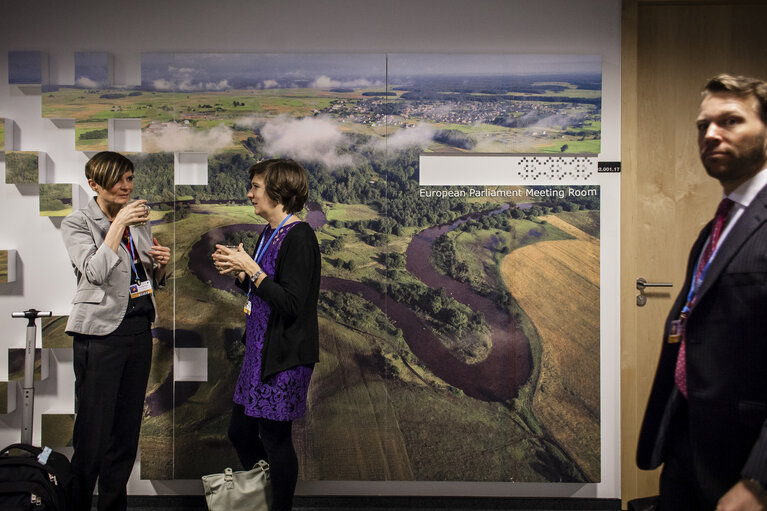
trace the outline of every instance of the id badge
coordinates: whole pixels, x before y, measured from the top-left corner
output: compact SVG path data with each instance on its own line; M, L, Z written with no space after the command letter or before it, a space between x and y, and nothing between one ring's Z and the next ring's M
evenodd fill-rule
M671 322L670 331L667 342L670 344L678 343L681 339L684 334L684 322L682 319L678 319Z
M244 304L243 310L246 315L250 315L252 310L252 306L250 300L248 300L245 305Z
M130 298L134 299L144 295L146 295L153 293L151 281L147 280L136 284L135 283L130 285Z

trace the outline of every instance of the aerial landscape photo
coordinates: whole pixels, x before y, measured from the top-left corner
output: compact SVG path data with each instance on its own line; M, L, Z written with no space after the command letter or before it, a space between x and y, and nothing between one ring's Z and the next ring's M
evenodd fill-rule
M135 195L150 201L153 231L161 242L173 246L172 277L167 288L159 290L153 366L142 432L141 478L193 479L237 461L226 437L232 395L243 354L244 295L214 269L210 256L216 243L241 244L251 251L264 224L246 198L249 166L263 158L292 157L306 167L310 181L309 207L299 215L315 229L321 247L320 358L310 388L308 414L293 426L303 480L589 482L600 481L599 303L600 188L590 184L547 186L530 183L491 187L420 187L419 156L425 153L598 154L601 136L601 66L597 56L188 54L144 53L140 87L53 86L43 91L43 116L75 119L77 149L97 150L108 145L108 118L141 118L143 152L130 155L136 166ZM207 348L207 381L173 381L173 348ZM174 183L174 152L207 152L207 185Z

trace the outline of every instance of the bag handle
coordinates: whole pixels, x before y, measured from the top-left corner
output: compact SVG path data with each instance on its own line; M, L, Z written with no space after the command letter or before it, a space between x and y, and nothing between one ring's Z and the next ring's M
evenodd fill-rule
M270 467L267 461L266 461L262 459L257 462L254 465L252 470L260 469L264 474L265 478L270 481Z
M22 450L35 456L38 456L42 451L42 449L38 447L32 445L20 443L17 443L9 445L0 451L0 456L6 454L10 451L14 449Z

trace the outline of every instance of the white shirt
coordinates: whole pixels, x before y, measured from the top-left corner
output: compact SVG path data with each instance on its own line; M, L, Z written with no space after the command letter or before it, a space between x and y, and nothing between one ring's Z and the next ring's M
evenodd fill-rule
M761 189L767 186L767 168L760 171L747 181L743 183L728 195L723 195L723 198L728 198L735 203L732 208L729 215L729 220L719 238L718 246L721 246L729 233L742 215L744 211L751 203Z

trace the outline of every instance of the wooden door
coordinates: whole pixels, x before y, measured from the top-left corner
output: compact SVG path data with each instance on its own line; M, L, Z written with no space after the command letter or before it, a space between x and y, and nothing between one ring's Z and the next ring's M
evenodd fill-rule
M719 183L707 176L698 158L695 125L701 89L710 76L723 72L767 79L764 21L767 17L767 2L638 1L624 0L622 27L622 152L621 315L621 394L622 494L624 505L629 499L657 494L659 471L646 472L636 469L635 456L638 433L660 350L663 321L682 283L689 250L700 229L713 215L721 194ZM636 305L636 281L638 277L657 282L674 283L670 290L651 293L644 308Z

